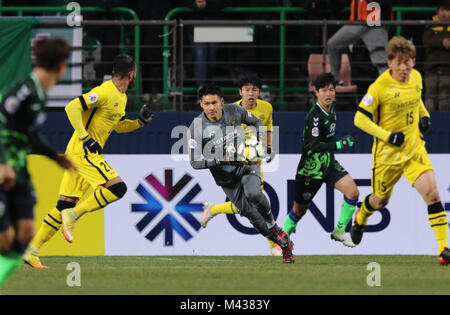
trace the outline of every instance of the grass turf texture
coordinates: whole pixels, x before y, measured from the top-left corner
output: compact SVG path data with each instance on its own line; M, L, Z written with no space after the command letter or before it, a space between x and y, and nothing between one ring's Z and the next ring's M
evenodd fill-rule
M50 268L46 270L33 270L24 263L3 287L2 294L162 294L213 295L232 294L236 295L297 294L450 294L450 267L443 267L438 264L437 257L429 256L297 256L294 265L282 265L280 257L256 256L146 256L106 257L43 257L41 261ZM69 287L66 283L66 279L72 270L65 270L70 262L77 262L81 269L81 287ZM372 270L366 270L369 262L376 262L380 265L381 277L381 286L368 287L366 280Z

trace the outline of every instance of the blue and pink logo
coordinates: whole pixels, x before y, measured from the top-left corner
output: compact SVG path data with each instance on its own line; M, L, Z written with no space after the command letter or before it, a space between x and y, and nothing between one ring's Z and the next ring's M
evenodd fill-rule
M137 229L141 232L154 220L156 216L162 212L167 212L148 233L145 237L152 242L160 233L164 231L164 246L173 246L173 232L178 233L186 242L194 236L183 226L187 222L195 231L199 230L201 226L199 221L193 216L191 212L203 212L202 204L198 203L191 203L201 190L198 183L178 201L173 209L164 208L162 204L154 197L151 192L140 183L136 189L136 191L147 203L136 203L131 205L131 212L141 212L146 213L136 225ZM163 199L169 202L175 199L179 193L192 179L191 175L186 174L173 186L173 169L164 169L165 179L163 184L152 174L148 175L144 180L156 190ZM180 222L174 215L174 211L180 215L186 222Z

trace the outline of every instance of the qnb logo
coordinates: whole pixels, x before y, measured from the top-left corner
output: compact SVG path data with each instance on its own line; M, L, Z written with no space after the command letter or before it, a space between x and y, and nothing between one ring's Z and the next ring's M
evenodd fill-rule
M185 227L186 223L190 225L195 231L199 230L201 226L198 220L193 216L191 212L203 212L202 204L191 202L198 194L202 190L198 183L184 195L179 197L180 192L193 178L186 174L173 186L173 169L164 169L165 177L164 185L152 174L148 175L145 180L160 196L164 201L163 203L159 202L143 184L139 184L135 191L144 199L146 203L136 203L131 205L131 212L141 212L146 213L136 225L137 229L141 232L147 227L152 224L153 220L158 217L159 219L156 224L151 227L149 232L145 236L148 240L153 242L158 235L164 231L164 246L173 246L174 238L173 232L178 233L186 242L194 236ZM184 221L177 218L182 217Z

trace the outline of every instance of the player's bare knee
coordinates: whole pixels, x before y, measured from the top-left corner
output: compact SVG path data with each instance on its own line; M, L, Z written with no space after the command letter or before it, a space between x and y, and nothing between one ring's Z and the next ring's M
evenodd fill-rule
M122 181L106 188L113 193L118 199L122 198L126 193L127 192L127 188L126 184Z
M434 204L440 202L440 197L437 189L433 189L431 190L426 192L425 197L426 200L425 200L427 204Z
M345 195L348 199L353 200L358 200L360 195L359 191L357 187L355 187L351 192Z
M293 210L296 215L301 218L302 217L304 216L306 212L309 207L309 205L301 205L294 203L294 205Z
M35 233L33 221L31 220L24 220L24 222L19 223L17 230L17 232L16 239L22 244L28 244L33 238Z

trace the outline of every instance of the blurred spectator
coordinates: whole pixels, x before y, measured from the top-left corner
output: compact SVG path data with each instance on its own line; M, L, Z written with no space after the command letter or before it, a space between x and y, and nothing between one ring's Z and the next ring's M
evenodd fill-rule
M426 52L424 68L425 72L425 89L426 87L425 105L429 111L440 110L450 111L450 26L433 26L424 32L423 37L423 42L426 48ZM433 18L433 21L450 21L450 0L439 1L437 13Z
M189 41L192 46L194 66L194 75L198 86L202 86L215 71L215 65L218 49L217 43L210 43L206 42L198 43L194 41L194 35L192 31L188 36ZM193 4L194 11L190 18L196 20L207 20L220 19L221 16L219 12L225 5L225 1L221 0L195 0Z
M387 0L368 1L362 0L352 0L350 7L351 12L350 17L350 21L367 21L368 25L345 25L336 32L328 41L328 51L331 67L331 71L339 84L344 84L340 77L340 66L341 54L347 50L349 46L361 39L369 50L370 58L372 63L377 69L380 75L387 69L387 57L384 48L388 41L388 29L382 26L369 26L369 21L388 20L392 19L392 10L391 1ZM368 8L369 3L378 4L381 10Z

